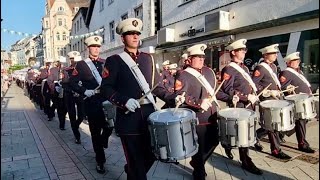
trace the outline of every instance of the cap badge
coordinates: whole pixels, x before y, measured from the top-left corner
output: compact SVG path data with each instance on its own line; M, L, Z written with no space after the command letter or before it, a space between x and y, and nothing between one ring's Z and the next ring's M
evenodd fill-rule
M205 47L203 46L201 46L200 49L202 51L204 51Z
M94 40L97 41L100 39L97 37L95 37Z
M136 27L138 26L138 21L137 20L133 20L132 23L133 26Z
M75 53L74 51L73 55L77 55L76 51Z

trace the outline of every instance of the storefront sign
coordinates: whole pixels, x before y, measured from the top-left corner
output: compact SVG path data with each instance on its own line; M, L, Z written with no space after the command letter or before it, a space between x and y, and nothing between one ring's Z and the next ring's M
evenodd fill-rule
M191 28L191 29L184 33L179 35L181 37L185 37L186 36L190 37L194 36L198 33L204 32L204 28L197 29Z

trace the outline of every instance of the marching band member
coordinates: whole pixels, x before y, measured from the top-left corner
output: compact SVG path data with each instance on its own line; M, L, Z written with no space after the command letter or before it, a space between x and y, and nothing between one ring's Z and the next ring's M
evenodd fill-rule
M247 104L251 104L248 109L253 109L255 103L259 100L255 93L257 89L249 74L249 70L243 63L245 55L247 51L246 44L247 39L239 39L225 48L230 51L231 62L226 66L222 69L221 76L225 81L220 90L219 96L217 98L227 103L229 107L233 107L233 101L236 102L236 107L241 108L245 108ZM252 160L249 156L249 151L248 147L239 147L240 159L242 163L242 167L246 170L254 174L261 175L263 172L255 166ZM231 148L229 147L224 147L226 152L227 156L232 159Z
M289 93L293 93L294 92L298 94L303 93L311 95L312 94L311 87L310 83L308 81L304 76L302 71L301 71L299 66L301 61L300 60L299 52L295 52L286 56L284 59L286 62L288 67L285 70L281 71L279 77L282 89L283 90L290 90ZM308 120L306 119L297 119L295 122L295 128L296 136L298 143L298 149L301 151L308 153L313 153L316 152L312 149L311 149L309 144L306 139L306 124Z
M49 71L52 61L53 63L52 59L45 59L44 61L45 65L44 66L40 68L40 78L42 79L42 83L41 90L44 106L44 112L49 118L50 121L49 113L50 111L50 106L51 94L49 93L49 89L48 85L47 80L49 73Z
M102 94L113 104L117 107L116 112L116 117L115 128L116 132L120 137L126 158L127 164L125 168L128 180L147 180L146 174L153 164L155 160L154 154L152 152L150 134L148 130L148 126L147 119L149 115L155 111L156 106L153 94L164 100L166 99L166 93L169 93L162 85L160 76L156 70L155 62L152 55L138 51L139 41L139 35L141 34L142 20L135 18L129 18L122 21L117 25L116 32L120 35L125 47L122 53L108 57L106 61L102 76L103 78L101 88ZM146 93L157 84L158 86L150 93ZM146 98L139 102L138 99L146 94Z
M99 57L100 52L100 48L103 40L101 36L93 36L86 38L85 43L88 49L89 53L89 57L84 60L78 62L74 69L70 78L70 85L71 89L82 96L86 96L84 102L85 111L88 118L90 132L93 146L96 157L95 159L97 163L96 168L97 172L101 174L105 173L105 169L104 165L106 160L104 149L108 147L108 140L112 132L113 128L109 128L107 123L105 117L103 109L102 104L105 100L100 92L100 87L102 79L101 77L102 73L103 65L105 62L105 60ZM82 84L79 84L80 80Z
M267 46L259 50L262 54L264 60L254 68L252 79L256 85L257 89L257 93L259 93L263 90L264 91L260 99L261 101L269 99L280 99L280 93L281 85L278 79L277 72L277 66L273 63L276 61L279 50L278 48L279 44L272 44L274 45ZM283 152L280 147L279 136L279 131L273 130L275 132L261 128L257 130L257 138L260 139L267 133L270 143L270 147L272 156L281 159L291 159L291 157ZM261 151L262 147L258 142L255 146L257 150ZM264 90L267 86L271 83L271 84L267 90Z
M175 78L177 70L177 65L175 62L174 64L170 64L168 67L169 74L166 77L166 79L163 79L163 84L166 89L170 92L173 92L174 90L174 86Z
M80 144L81 143L80 136L79 127L82 122L84 118L84 112L83 114L84 108L84 104L83 97L73 91L72 90L70 86L70 81L69 79L72 75L72 73L75 67L77 62L81 60L80 52L76 51L72 51L67 54L70 62L70 66L65 68L64 69L63 71L62 86L64 90L64 97L67 110L71 125L72 130L75 138L75 142L76 144ZM77 110L76 111L75 105L77 106Z
M49 74L47 80L51 96L52 103L53 103L48 114L50 121L50 117L52 117L53 118L55 113L55 109L57 109L57 111L59 122L59 126L60 130L65 130L65 125L66 113L67 113L64 101L62 96L61 95L62 88L60 83L61 81L61 74L63 66L62 67L62 62L59 61L61 60L58 60L54 62L54 66L53 67L49 69Z
M206 161L211 155L216 147L219 143L218 127L217 122L217 107L218 105L213 91L216 89L216 79L214 71L210 68L204 66L205 53L204 50L208 47L204 44L197 44L187 49L189 56L190 63L186 68L177 75L175 83L175 93L179 95L185 92L185 101L182 107L188 108L194 111L200 123L196 126L196 130L198 137L199 148L197 153L192 158L190 165L194 168L193 175L194 180L204 180L206 175L205 166Z

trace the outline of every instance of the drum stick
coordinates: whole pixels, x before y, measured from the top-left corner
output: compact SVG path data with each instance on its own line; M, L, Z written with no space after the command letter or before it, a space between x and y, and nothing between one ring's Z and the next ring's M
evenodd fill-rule
M216 95L222 86L225 81L225 79L223 79L223 80L220 84L217 89L214 93L212 97L210 99L211 104L213 102ZM219 104L216 105L220 108ZM205 110L202 110L202 114L204 111Z
M160 82L159 82L146 93L140 98L138 100L139 103L144 99L158 86ZM127 114L131 111L128 110L124 113Z
M272 84L271 82L267 87L262 90L257 96L258 97L262 95L263 93L263 91L267 90ZM250 103L244 108L248 108L252 103Z
M98 86L93 90L95 91L100 88L100 84L99 86ZM88 98L88 97L87 96L82 99L84 100Z
M182 103L177 103L177 104L173 112L173 116L175 114L178 108L181 104ZM183 92L182 94L183 98L185 96L185 92Z
M285 92L290 91L299 87L300 86L296 86L296 87L285 90L281 91L281 93Z

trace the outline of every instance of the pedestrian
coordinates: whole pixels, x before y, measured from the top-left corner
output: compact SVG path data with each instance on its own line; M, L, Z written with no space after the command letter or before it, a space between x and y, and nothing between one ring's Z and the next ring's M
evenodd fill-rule
M304 93L310 95L312 95L311 86L309 82L305 77L303 73L300 69L300 65L301 59L299 55L301 53L297 52L295 52L286 56L284 59L286 61L287 67L286 69L280 72L279 78L281 85L282 90L291 90L287 93L285 94L298 93L296 94ZM309 153L313 153L316 152L312 149L311 149L309 144L306 139L306 123L307 123L309 119L306 119L296 118L295 124L295 128L296 136L298 144L298 149L303 152Z
M257 88L257 93L264 93L260 97L260 101L269 100L273 100L277 99L282 98L280 93L281 85L278 79L277 71L277 67L274 63L277 59L277 54L280 50L278 48L279 44L274 44L265 47L259 50L262 53L263 59L255 68L253 72L252 79L255 84ZM291 159L291 157L283 152L280 147L280 132L276 130L268 130L260 127L257 131L257 139L260 140L263 136L267 134L270 142L270 147L272 156L281 159ZM262 147L259 142L254 145L258 151L262 151ZM264 90L269 84L271 84L268 89ZM263 115L260 115L260 118L263 118Z
M118 136L120 137L126 158L127 164L125 168L128 180L147 180L146 174L155 161L155 157L151 149L151 143L147 120L149 115L154 112L156 107L153 95L155 95L163 100L167 99L166 94L168 91L162 86L160 77L157 71L153 57L149 54L138 51L139 41L139 35L141 34L142 20L135 18L129 18L122 21L117 25L116 32L120 35L125 47L122 53L108 57L105 64L102 77L103 78L101 88L102 94L113 104L117 107L116 112L116 116L115 129ZM159 84L152 93L147 94L146 93L157 84ZM137 100L146 94L147 96L139 103ZM174 98L170 99L174 102ZM173 97L175 97L172 92Z
M106 161L104 149L108 147L108 140L113 128L109 128L107 123L105 117L102 104L105 100L100 93L101 78L103 66L105 60L99 57L100 53L100 49L102 42L102 37L98 36L91 36L85 39L85 43L87 47L89 53L89 57L84 60L79 61L72 71L72 75L70 78L70 85L71 89L85 98L84 102L85 112L88 118L90 132L93 146L96 156L95 158L97 163L96 168L97 172L101 174L105 173L105 169L104 165Z
M77 93L73 91L71 87L70 86L70 80L69 80L75 67L77 62L81 60L80 52L76 51L72 51L67 54L70 64L70 66L63 69L63 75L62 82L61 82L63 90L65 103L70 121L72 130L75 138L75 143L77 144L81 144L81 136L79 131L79 127L82 122L84 118L84 103L83 99L84 97Z
M252 104L247 109L253 109L255 104L258 100L258 97L254 94L256 94L257 89L251 78L249 74L249 70L243 63L245 55L247 51L246 44L247 39L240 39L225 47L229 52L231 58L231 62L226 66L222 69L221 76L225 81L219 91L219 96L217 95L218 99L227 103L229 107L234 107L233 102L234 98L237 101L236 106L238 108L245 108L248 104ZM249 147L238 147L239 150L240 160L244 169L254 174L261 175L262 171L256 167L252 160L249 156ZM227 155L230 159L233 159L233 156L231 152L231 147L224 147Z
M193 173L193 180L204 180L206 176L205 163L212 154L214 150L219 143L219 133L217 121L217 109L218 103L214 94L214 91L217 83L214 71L210 68L204 66L205 54L204 50L208 47L204 44L197 44L187 49L190 62L186 68L177 75L175 83L175 92L178 96L185 92L186 101L181 106L181 107L190 109L194 111L200 123L196 127L196 131L197 133L199 146L198 151L192 158L190 165L194 168Z

